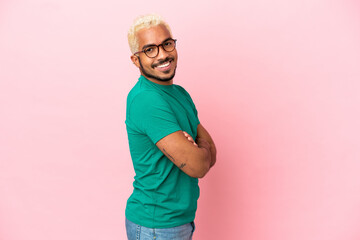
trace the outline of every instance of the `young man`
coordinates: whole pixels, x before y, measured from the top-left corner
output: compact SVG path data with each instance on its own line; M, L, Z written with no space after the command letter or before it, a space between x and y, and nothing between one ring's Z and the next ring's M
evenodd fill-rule
M127 202L126 211L126 226L128 239L185 240L192 239L192 235L195 228L194 221L199 193L198 178L203 178L216 161L216 149L212 138L199 121L196 108L189 94L179 85L173 84L177 63L176 41L172 36L169 25L156 15L148 15L137 18L128 33L128 40L132 54L131 59L133 63L140 71L141 77L129 93L127 99L126 122L130 151L136 176L133 184L134 190Z

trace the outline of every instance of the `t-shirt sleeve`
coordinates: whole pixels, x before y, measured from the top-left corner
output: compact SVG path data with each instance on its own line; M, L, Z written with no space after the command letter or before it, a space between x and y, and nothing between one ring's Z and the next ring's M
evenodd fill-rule
M131 120L137 127L141 131L149 137L154 144L164 137L176 131L181 130L174 113L167 101L158 93L151 91L144 91L135 96L130 106L129 116Z

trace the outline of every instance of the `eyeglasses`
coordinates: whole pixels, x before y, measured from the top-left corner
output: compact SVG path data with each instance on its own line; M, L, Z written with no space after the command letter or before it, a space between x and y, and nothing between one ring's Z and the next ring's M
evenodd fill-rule
M158 55L160 46L167 52L171 52L175 49L176 45L176 39L169 39L167 40L166 40L162 43L158 45L149 45L147 46L141 51L134 53L134 55L142 52L145 53L146 56L150 58L154 58Z

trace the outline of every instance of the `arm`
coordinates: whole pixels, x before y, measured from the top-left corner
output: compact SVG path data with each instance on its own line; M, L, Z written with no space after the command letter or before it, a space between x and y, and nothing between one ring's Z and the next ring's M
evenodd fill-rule
M177 131L170 134L158 141L156 145L171 161L185 173L190 176L196 178L200 178L204 177L209 170L211 161L210 146L207 142L202 142L197 144L198 146L189 141L182 131Z
M204 127L200 124L199 124L197 128L197 134L196 141L198 144L201 139L202 139L206 140L210 145L211 160L210 169L216 162L216 147L214 142L210 135Z

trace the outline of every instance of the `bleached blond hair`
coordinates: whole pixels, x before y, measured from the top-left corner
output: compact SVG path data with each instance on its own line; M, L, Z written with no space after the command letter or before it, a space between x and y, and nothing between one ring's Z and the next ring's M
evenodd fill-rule
M172 37L172 35L171 30L169 26L164 20L161 16L154 14L149 14L147 15L143 15L136 18L133 23L128 32L128 41L130 49L132 53L133 54L138 51L139 51L139 42L136 35L137 32L142 29L157 26L161 24L164 25L169 32L171 37Z

